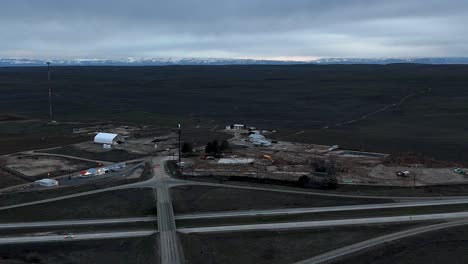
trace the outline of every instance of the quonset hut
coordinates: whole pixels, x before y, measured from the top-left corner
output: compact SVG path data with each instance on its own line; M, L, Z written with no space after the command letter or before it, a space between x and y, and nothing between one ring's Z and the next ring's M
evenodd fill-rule
M123 138L120 135L111 133L98 133L94 138L94 143L103 144L103 147L106 148L111 148L111 146L115 144L119 144L123 142Z

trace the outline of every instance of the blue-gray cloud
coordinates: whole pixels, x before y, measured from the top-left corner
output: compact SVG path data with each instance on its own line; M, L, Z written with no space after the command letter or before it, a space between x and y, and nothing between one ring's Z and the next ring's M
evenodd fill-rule
M112 58L133 56L142 57L174 56L181 57L258 57L266 58L279 57L362 57L468 56L468 47L463 44L468 42L468 30L464 25L468 18L468 2L463 0L345 0L234 0L203 0L199 1L185 0L160 1L156 0L86 0L74 1L52 0L16 0L3 2L0 6L0 57L54 58L63 57Z

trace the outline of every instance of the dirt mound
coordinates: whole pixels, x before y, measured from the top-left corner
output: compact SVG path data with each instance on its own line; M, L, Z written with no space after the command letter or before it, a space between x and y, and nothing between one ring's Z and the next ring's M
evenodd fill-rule
M457 167L463 167L463 165L456 163L447 161L437 160L433 158L424 155L420 153L406 152L405 153L393 154L385 158L383 162L384 165L395 166L411 166L422 165L429 168Z

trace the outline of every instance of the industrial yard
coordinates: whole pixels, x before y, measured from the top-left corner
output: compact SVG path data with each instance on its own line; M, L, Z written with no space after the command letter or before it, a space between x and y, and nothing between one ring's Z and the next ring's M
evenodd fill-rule
M286 141L288 136L278 136L276 130L265 130L240 124L235 124L213 130L198 126L186 128L181 135L181 145L191 146L189 150L182 148L183 163L176 165L180 177L198 181L245 182L271 184L275 186L295 186L305 188L339 190L341 186L417 187L447 185L468 184L468 178L462 165L456 163L433 160L411 154L399 155L342 149L339 145L328 145L310 144ZM3 186L7 190L15 190L15 185L21 186L41 179L58 178L58 186L69 186L82 184L111 176L109 167L128 163L126 177L137 179L144 168L134 166L144 164L151 155L171 156L171 160L178 160L178 136L175 130L154 126L139 126L117 125L107 123L103 125L83 126L71 129L73 134L81 134L89 140L78 143L50 148L26 151L0 156L0 163L4 176L3 180L12 182ZM77 177L90 174L102 174L101 176L78 180ZM206 148L215 141L220 145L215 151ZM110 138L104 139L97 138L102 134Z
M440 200L440 196L431 198L435 193L423 193L420 188L440 188L450 195L452 186L462 187L467 180L462 166L408 154L399 156L360 150L343 149L339 146L290 142L275 131L243 126L236 129L230 127L190 126L179 131L172 128L152 126L106 125L81 126L71 133L83 133L84 141L50 148L32 149L0 156L5 184L0 191L0 254L2 258L19 262L57 263L74 259L76 253L83 259L112 259L91 250L86 242L110 241L106 245L110 253L124 246L136 247L127 254L138 254L138 261L129 261L128 255L115 263L236 263L235 256L242 255L245 263L293 263L301 260L325 258L327 253L365 243L379 245L391 235L402 233L419 234L421 228L456 223L467 217L465 200ZM71 255L66 256L45 248L44 243L62 248L76 247ZM373 258L374 250L365 255L355 255L349 260ZM453 189L453 195L464 192L460 189ZM18 245L18 250L10 250L11 245ZM413 197L398 197L402 193ZM145 246L137 248L144 240ZM112 258L121 256L113 253Z
M242 128L221 130L234 136L229 140L229 148L222 152L215 158L216 154L206 153L202 146L194 150L199 155L191 155L185 159L182 171L185 177L204 179L212 177L222 180L268 181L280 183L291 183L298 182L300 178L305 176L318 181L322 179L333 178L339 185L365 185L411 187L433 185L464 184L468 183L468 177L462 167L458 172L454 170L455 163L420 164L417 157L412 160L406 160L395 162L389 154L341 149L337 144L332 146L298 143L268 139L268 135L274 137L274 132L262 130ZM258 142L251 136L257 136L262 145L256 144ZM421 163L426 161L418 159Z

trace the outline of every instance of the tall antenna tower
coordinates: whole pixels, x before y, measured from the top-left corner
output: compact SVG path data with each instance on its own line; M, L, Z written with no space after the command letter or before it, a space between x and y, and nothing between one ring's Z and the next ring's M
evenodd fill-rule
M50 121L53 121L52 110L52 94L50 80L51 80L50 63L51 62L45 62L47 63L48 77L48 83L49 101L49 113Z

